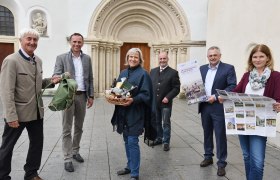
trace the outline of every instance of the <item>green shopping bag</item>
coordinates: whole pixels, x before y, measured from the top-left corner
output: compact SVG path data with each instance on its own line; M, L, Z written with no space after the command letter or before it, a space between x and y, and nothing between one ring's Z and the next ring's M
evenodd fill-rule
M50 104L48 106L49 109L53 111L59 111L64 110L70 108L73 103L76 91L77 91L77 84L75 80L73 79L71 79L63 78L60 83L58 88L55 93Z

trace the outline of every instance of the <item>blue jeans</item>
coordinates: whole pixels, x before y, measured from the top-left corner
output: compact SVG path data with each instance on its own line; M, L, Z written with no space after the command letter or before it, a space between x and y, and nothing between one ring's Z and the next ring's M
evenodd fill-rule
M127 159L127 166L126 168L131 170L131 177L137 177L139 176L140 160L140 152L139 141L138 136L127 136L123 135L123 138L125 143L125 147Z
M162 140L163 144L168 144L170 143L171 133L171 123L170 119L171 115L171 108L157 108L156 115L157 133L157 138L158 140Z
M239 135L239 139L243 154L243 157L245 166L246 176L247 180L262 180L263 176L264 165L265 153L267 137L258 136L254 135Z

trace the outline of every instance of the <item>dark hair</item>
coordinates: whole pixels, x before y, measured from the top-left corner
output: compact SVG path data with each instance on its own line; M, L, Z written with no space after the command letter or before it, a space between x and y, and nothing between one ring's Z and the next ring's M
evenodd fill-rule
M69 40L71 41L71 38L74 36L78 36L82 37L83 42L84 41L84 37L79 33L74 33L70 36Z
M247 69L248 71L252 71L254 68L254 66L252 62L252 56L257 52L261 52L265 54L267 56L268 60L266 63L266 67L267 67L271 70L273 71L274 69L274 60L272 56L272 54L268 46L267 46L263 44L258 44L256 45L255 45L253 49L252 49L248 58L247 65L248 66Z

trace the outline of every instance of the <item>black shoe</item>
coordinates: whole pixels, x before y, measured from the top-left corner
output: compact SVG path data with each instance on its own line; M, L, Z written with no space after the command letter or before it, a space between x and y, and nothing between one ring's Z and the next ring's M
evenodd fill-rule
M163 150L165 151L169 151L170 149L170 148L169 144L165 143L167 144L163 144Z
M129 180L139 180L139 177L137 176L135 177L131 177L131 179Z
M225 176L226 172L224 167L218 167L217 174L219 176Z
M72 162L65 162L64 165L65 170L69 172L74 172L74 168Z
M206 167L212 164L213 164L213 159L205 159L200 163L200 167Z
M132 171L130 169L126 168L123 169L116 172L118 173L116 174L121 175L125 175L130 173Z
M74 159L78 162L83 163L84 161L84 160L81 156L80 154L75 154L74 156L73 154L73 159Z
M155 140L155 141L151 143L151 146L154 146L162 144L162 140L157 140L159 139Z

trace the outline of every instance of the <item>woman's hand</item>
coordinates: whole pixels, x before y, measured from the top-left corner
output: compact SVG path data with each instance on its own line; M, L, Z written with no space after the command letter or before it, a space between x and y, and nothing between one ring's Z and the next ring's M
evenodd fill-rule
M273 108L277 113L280 112L280 103L278 102L277 102L273 104Z
M126 102L123 104L121 105L124 106L130 106L132 104L133 100L133 98L126 98Z

